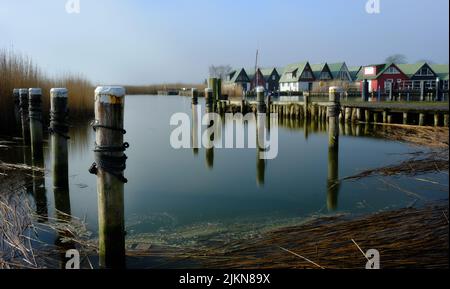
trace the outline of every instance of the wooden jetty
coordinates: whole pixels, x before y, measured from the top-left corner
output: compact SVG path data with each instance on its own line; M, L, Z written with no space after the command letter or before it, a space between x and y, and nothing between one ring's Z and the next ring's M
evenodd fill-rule
M383 124L393 123L409 125L434 126L449 126L449 108L447 102L422 103L416 102L369 102L347 101L343 100L340 104L339 120L343 122L363 122ZM303 100L279 100L276 98L268 100L267 112L274 113L278 113L280 117L317 120L318 119L329 119L328 108L332 103L325 101L312 101L307 98ZM238 98L234 99L217 101L222 112L257 112L258 103L257 99L245 99Z

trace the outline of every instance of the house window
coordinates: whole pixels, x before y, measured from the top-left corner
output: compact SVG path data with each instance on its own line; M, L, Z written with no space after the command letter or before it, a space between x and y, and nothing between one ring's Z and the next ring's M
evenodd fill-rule
M427 67L422 67L424 68L421 68L417 74L419 76L432 76L434 75L431 70Z
M304 71L302 75L302 78L312 78L312 73L309 71Z
M330 78L329 74L327 73L329 72L322 72L320 78L320 79L325 80L329 80Z
M276 75L272 75L272 80L276 81L274 80L276 80Z
M394 67L392 66L388 68L385 72L385 74L399 74L399 71Z

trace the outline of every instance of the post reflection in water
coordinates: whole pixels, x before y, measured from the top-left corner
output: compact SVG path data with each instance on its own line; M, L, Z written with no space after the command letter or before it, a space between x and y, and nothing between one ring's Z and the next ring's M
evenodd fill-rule
M33 161L32 163L33 167L32 174L32 191L36 206L36 212L39 217L39 222L45 222L48 217L48 208L45 184L44 169L43 157L39 157L37 158L33 157ZM43 155L42 148L40 153L34 151L33 155L34 154Z
M266 140L265 136L266 128L267 127L270 134L270 125L267 125L266 124L266 115L261 113L257 113L256 130L256 138L257 142L256 157L257 162L256 165L256 181L257 185L261 187L264 186L265 182L266 164L266 160L261 155L264 154L266 145L265 144ZM270 120L267 122L270 123Z
M207 127L207 137L205 140L205 151L206 165L208 169L213 169L214 165L214 144L216 140L217 136L217 132L213 131L215 127L220 129L217 123L214 123L219 119L215 119L212 114L209 114L214 112L214 105L212 97L212 92L209 88L205 90L206 100L206 114L205 119Z

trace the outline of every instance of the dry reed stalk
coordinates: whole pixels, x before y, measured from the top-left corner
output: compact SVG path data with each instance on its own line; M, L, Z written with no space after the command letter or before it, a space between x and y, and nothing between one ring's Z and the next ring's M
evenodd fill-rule
M316 264L329 269L337 268L364 269L366 264L367 260L361 257L361 251L356 249L353 240L357 237L361 245L368 249L372 248L381 251L381 268L448 268L448 221L442 217L442 212L448 209L448 204L427 205L419 210L411 208L379 213L366 217L350 220L345 216L321 218L302 225L275 230L264 234L260 237L248 240L239 240L220 245L207 248L175 248L153 249L146 252L128 251L129 255L138 256L142 258L151 258L164 257L168 259L167 264L176 264L180 262L190 261L203 268L240 269L275 269L288 268L292 269L319 268ZM293 252L301 252L302 259L296 254L285 254L281 252L280 247ZM314 260L310 262L305 259Z
M27 56L8 50L0 49L0 123L9 123L14 119L12 114L14 105L12 94L14 88L23 88L40 87L43 91L43 110L45 114L49 111L49 92L52 87L64 87L68 88L70 92L69 105L72 117L76 117L91 116L93 109L93 85L81 75L66 74L55 78L50 78L44 74L40 68Z

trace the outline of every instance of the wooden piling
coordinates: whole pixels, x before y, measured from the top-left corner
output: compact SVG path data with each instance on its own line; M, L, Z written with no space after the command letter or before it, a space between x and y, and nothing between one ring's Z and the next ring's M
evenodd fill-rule
M361 108L356 108L356 119L358 122L362 120L362 112Z
M425 101L426 89L424 81L421 81L420 84L420 99L421 101Z
M310 105L310 97L309 93L305 93L303 94L304 100L304 114L305 118L308 118L309 117Z
M357 121L357 110L356 108L352 108L351 119L351 120L353 123Z
M14 108L14 112L15 122L17 126L17 128L20 128L21 121L20 104L20 96L19 89L15 88L14 90L13 88L13 96Z
M374 123L379 123L379 113L378 112L375 112L373 113Z
M206 88L205 91L205 103L207 112L209 113L214 111L214 102L213 89L211 88Z
M351 120L352 112L352 108L348 107L346 107L345 110L345 120L346 122L350 122Z
M437 127L438 127L440 123L439 120L439 115L440 114L436 113L434 115L434 126Z
M99 227L99 252L100 266L106 268L123 268L125 265L125 237L124 214L124 185L127 181L123 175L126 158L124 152L128 145L123 140L125 131L123 130L124 122L124 107L125 89L121 87L98 87L95 91L95 119L94 128L96 132L96 163L90 171L95 171L97 178L98 207Z
M387 123L388 121L388 111L386 110L385 109L382 113L383 120L382 118L383 123Z
M64 88L52 88L50 91L50 125L49 129L51 148L51 164L53 179L53 188L68 188L68 131L69 127L67 122L68 116L68 90Z
M329 87L329 100L331 104L328 108L329 131L328 148L328 167L327 190L327 206L329 210L335 210L337 207L337 201L339 189L338 175L338 171L339 139L339 119L338 121L339 114L340 92L340 87Z
M365 112L365 121L366 123L370 123L371 121L371 114L369 109L366 109Z
M388 113L387 119L387 123L390 124L391 124L393 119L393 115L389 114Z
M193 105L197 105L198 103L198 92L196 88L192 88L191 90L192 102Z
M408 124L408 114L409 113L405 112L403 114L403 124L406 125Z
M28 93L29 97L29 111L30 133L30 139L32 155L32 163L34 167L43 167L43 135L42 112L42 92L40 88L30 88Z
M260 86L256 88L257 100L257 112L260 113L266 113L266 107L265 98L264 91L265 93L264 87Z
M425 115L424 113L420 113L419 116L419 126L424 126L425 124Z
M71 213L70 196L69 192L68 161L68 121L68 104L67 106L68 92L66 88L52 88L50 91L50 124L49 129L51 153L51 169L53 184L54 200L58 218L64 220L69 220Z
M28 89L21 89L19 90L20 100L20 113L21 117L22 133L23 142L26 146L30 144L30 136L29 115L29 100Z

